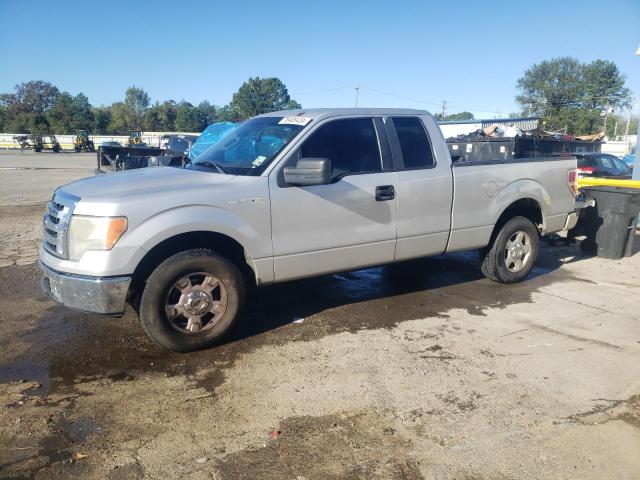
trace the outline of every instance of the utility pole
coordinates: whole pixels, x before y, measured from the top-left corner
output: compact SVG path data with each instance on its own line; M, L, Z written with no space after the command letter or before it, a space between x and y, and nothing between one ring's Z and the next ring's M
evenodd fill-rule
M443 100L442 103L441 120L443 120L445 119L446 111L446 107L447 101L445 100Z
M635 180L640 180L640 168L637 166L640 165L640 126L640 122L639 120L638 125L636 140L635 160L634 163L635 167L633 170L632 178ZM635 52L636 56L640 56L640 45Z
M628 142L628 140L630 125L632 111L633 110L629 109L628 117L627 119L625 131L625 142Z
M355 88L355 106L357 109L358 105L358 100L360 85L358 84L360 83L356 84L354 88Z

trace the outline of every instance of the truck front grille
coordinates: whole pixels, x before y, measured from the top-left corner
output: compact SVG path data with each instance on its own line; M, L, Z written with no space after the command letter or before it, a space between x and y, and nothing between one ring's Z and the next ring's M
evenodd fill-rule
M45 250L58 257L64 259L68 258L67 234L71 217L79 198L62 192L56 191L53 196L52 200L48 202L43 221L43 246Z

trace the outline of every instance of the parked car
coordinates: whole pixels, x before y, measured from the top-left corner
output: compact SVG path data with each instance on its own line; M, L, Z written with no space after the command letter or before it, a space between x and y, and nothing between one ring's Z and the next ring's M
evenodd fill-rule
M122 145L120 142L114 141L104 141L99 145L102 147L122 147Z
M632 169L621 159L611 154L594 153L576 155L578 170L581 175L607 178L630 179L632 174Z
M436 121L428 112L402 109L319 109L268 113L245 121L183 168L144 169L84 179L58 188L48 204L39 256L44 292L58 302L78 310L121 316L127 301L134 305L146 333L158 344L176 351L190 351L214 345L236 323L245 302L247 285L257 286L445 253L479 249L482 253L481 270L489 279L506 284L527 278L537 258L540 236L574 227L576 220L576 161L574 157L550 157L452 165L450 154Z
M633 168L634 162L635 164L636 151L636 147L632 147L630 153L626 155L623 157L623 161L629 166Z

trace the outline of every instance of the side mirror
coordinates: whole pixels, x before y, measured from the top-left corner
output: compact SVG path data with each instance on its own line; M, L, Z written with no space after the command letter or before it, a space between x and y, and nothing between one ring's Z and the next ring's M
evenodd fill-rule
M303 186L321 185L331 183L331 160L326 158L303 158L297 162L296 167L284 167L284 177L285 181L288 185Z

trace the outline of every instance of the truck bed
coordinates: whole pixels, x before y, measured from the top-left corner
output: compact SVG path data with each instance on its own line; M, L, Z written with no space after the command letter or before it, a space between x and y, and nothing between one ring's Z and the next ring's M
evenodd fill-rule
M452 168L454 184L454 190L451 223L451 233L447 249L450 252L481 248L487 245L500 215L508 206L522 198L535 199L543 213L539 226L543 234L553 233L563 229L567 220L567 212L574 211L575 199L568 186L568 172L576 167L576 159L572 157L537 157L530 158L454 163Z

